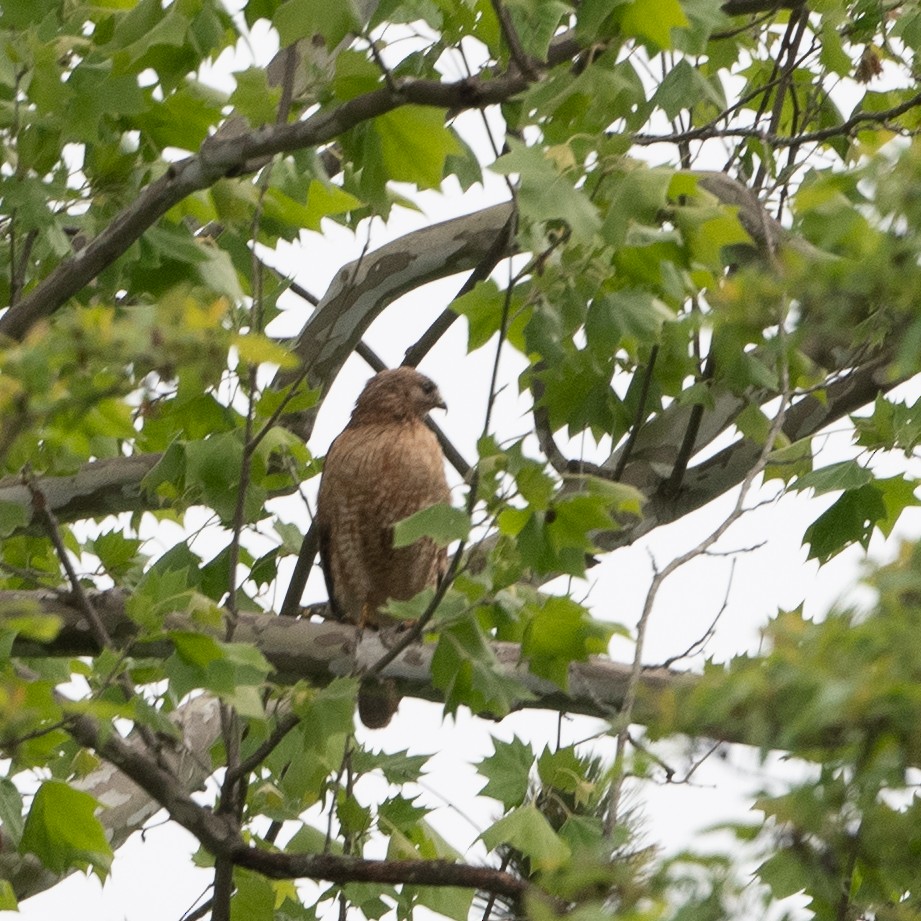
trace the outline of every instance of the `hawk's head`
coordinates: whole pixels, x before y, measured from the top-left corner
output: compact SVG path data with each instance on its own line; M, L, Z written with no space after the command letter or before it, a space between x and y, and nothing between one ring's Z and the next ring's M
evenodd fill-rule
M404 420L414 418L422 419L433 408L447 408L437 387L432 380L410 367L400 367L394 369L382 371L369 380L358 399L352 417L352 422L379 422Z

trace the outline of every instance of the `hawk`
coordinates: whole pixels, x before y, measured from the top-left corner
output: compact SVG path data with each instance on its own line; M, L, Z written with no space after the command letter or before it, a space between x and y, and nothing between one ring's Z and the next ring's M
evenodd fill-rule
M425 537L407 547L393 548L393 524L421 510L450 499L444 468L444 456L436 436L425 423L425 415L434 408L446 408L435 382L410 367L382 371L370 379L359 396L349 423L331 445L326 457L319 490L316 519L321 562L333 611L341 619L361 625L384 626L392 622L381 610L389 599L406 600L440 581L447 568L446 550ZM359 715L367 727L376 728L387 725L396 709L396 686L367 682L359 693Z

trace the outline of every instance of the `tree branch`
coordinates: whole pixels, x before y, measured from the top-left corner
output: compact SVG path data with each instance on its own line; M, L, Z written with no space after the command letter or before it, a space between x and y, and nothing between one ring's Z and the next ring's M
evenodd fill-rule
M256 646L276 669L275 680L286 683L306 678L322 685L337 676L364 673L390 651L376 631L359 631L354 625L327 621L321 623L270 614L255 615L239 612L235 640ZM605 717L618 711L631 668L600 657L570 665L568 691L529 672L517 643L495 642L491 648L504 673L520 681L524 693L519 708L540 708ZM55 640L46 644L19 640L14 646L14 655L43 656L89 655L99 650L75 601L46 590L0 592L0 620L37 610L60 617L62 629ZM164 657L173 651L170 641L140 642L137 638L137 627L125 614L126 594L113 589L93 595L93 603L115 645L130 645L134 655ZM412 645L380 671L380 677L395 679L402 695L432 700L442 699L431 683L430 666L434 651L432 644ZM665 689L694 679L674 670L658 669L645 672L638 717L642 721L654 718L656 710L655 697ZM163 630L204 630L183 612L167 616ZM214 636L222 637L222 627L214 627Z
M528 882L512 874L496 869L438 860L369 860L348 856L313 854L284 854L251 848L245 848L234 853L233 858L236 865L257 871L270 878L280 879L303 878L321 879L336 883L362 882L472 888L507 896L519 897L533 888Z
M151 183L86 247L66 258L28 294L0 318L0 335L20 340L38 320L51 315L122 254L164 214L190 194L209 187L221 178L242 174L252 160L327 143L348 129L407 104L426 105L455 110L484 107L504 101L528 87L528 78L517 73L486 80L475 78L450 83L408 78L397 80L394 89L385 87L354 98L333 109L321 111L301 122L266 127L231 138L209 138L198 154L171 164L163 176Z

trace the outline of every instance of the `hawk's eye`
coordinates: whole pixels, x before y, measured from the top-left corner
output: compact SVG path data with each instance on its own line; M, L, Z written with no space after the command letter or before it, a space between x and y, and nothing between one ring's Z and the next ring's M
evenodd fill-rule
M422 389L424 393L428 394L432 394L436 390L436 386L433 381L429 380L425 380L422 384Z

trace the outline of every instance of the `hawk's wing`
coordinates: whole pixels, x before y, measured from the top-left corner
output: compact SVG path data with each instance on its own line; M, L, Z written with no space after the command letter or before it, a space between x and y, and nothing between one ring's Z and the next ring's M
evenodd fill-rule
M330 609L336 620L344 621L346 616L337 602L331 562L331 546L332 538L330 524L317 519L319 556L329 600Z

